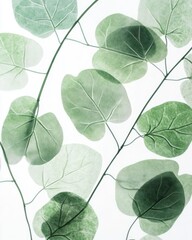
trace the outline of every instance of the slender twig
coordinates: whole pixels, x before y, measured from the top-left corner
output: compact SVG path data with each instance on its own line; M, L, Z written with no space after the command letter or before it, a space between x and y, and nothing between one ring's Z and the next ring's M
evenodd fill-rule
M25 205L28 205L32 203L36 198L45 188L43 187L44 188L40 189L32 199L33 200L29 200L31 201L25 203Z
M153 66L164 76L165 76L165 73L155 64L151 62L148 62Z
M141 136L138 136L129 143L125 144L124 143L124 147L130 146L133 142L134 143L137 139L141 138Z
M179 81L186 80L190 78L191 77L182 77L184 78L175 79L171 79L167 78L166 81L176 81L174 82Z
M82 34L85 42L88 46L89 44L85 35L82 27L80 22L78 23Z
M4 157L9 173L17 189L19 194L22 201L24 212L25 217L29 232L30 238L30 240L33 240L32 233L29 221L27 214L27 212L24 198L20 188L13 174L9 164L5 149L4 148L2 143L0 141L0 144Z
M114 139L118 149L119 149L119 144L117 139L115 135L110 127L106 121L105 123L106 125L113 138Z
M128 240L130 232L135 223L139 218L139 215L133 222L129 228L126 236L126 240Z
M14 181L12 180L4 180L0 181L0 183L14 183Z
M25 70L29 72L36 73L37 74L46 75L46 72L41 72L33 70L27 68L23 68L23 70Z

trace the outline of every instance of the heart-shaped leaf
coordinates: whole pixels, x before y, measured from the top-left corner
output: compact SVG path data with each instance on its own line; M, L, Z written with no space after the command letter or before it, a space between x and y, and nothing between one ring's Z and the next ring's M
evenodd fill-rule
M157 33L161 35L166 35L170 40L176 47L182 47L186 45L190 41L192 37L192 17L191 13L192 5L192 1L184 0L178 0L174 1L170 0L141 0L139 7L139 20L145 25L153 29Z
M10 33L0 33L0 89L5 90L19 89L24 87L28 80L26 69L39 63L42 56L42 49L39 44L32 40L19 35L14 34Z
M35 107L37 103L35 99L31 97L25 96L27 97L21 97L13 101L11 105L7 116L4 122L2 130L2 141L4 148L5 148L9 163L14 164L20 161L23 156L26 156L28 161L32 164L43 164L47 162L53 158L59 151L62 145L63 137L62 129L58 121L53 113L47 113L37 118L35 115Z
M147 70L147 62L158 62L165 58L167 53L166 47L162 40L151 30L142 25L137 21L124 15L120 14L114 14L104 19L97 27L96 32L96 36L100 49L96 53L93 58L93 65L97 68L105 71L109 73L123 83L129 82L133 80L138 79L144 76Z
M186 174L178 176L179 165L174 161L170 160L157 160L147 160L141 161L132 165L127 166L120 171L117 177L116 184L116 200L118 208L124 213L128 215L134 216L135 212L133 208L133 199L135 199L135 195L140 188L146 183L158 176L162 175L166 172L171 172L178 180L181 183L184 190L185 206L189 202L192 192L192 176ZM174 217L174 218L170 220L160 221L153 221L146 219L140 218L140 225L143 230L147 233L151 235L159 235L164 233L170 229L178 217ZM149 188L154 192L155 192L155 188ZM152 196L149 193L148 197Z
M101 155L92 149L84 145L76 144L71 144L69 145L63 146L59 153L56 157L46 164L38 166L29 166L29 170L30 174L36 183L44 187L50 197L52 197L60 192L65 191L69 191L74 193L84 198L87 198L91 192L94 185L97 179L101 169L101 164L102 162Z
M75 77L68 75L64 78L61 91L64 108L67 113L73 122L77 130L88 138L92 140L98 140L102 138L105 132L105 123L110 122L117 123L125 121L129 116L131 112L131 107L127 95L126 91L120 82L107 73L99 70L90 69L82 71L77 77Z
M66 29L71 27L76 20L77 16L77 4L76 0L37 0L12 0L15 17L19 25L29 31L33 34L40 37L46 37L50 35L58 29Z
M187 105L183 103L179 102L167 102L151 109L144 113L140 118L137 124L138 127L141 132L144 133L144 141L147 148L151 151L159 155L166 157L175 157L180 155L186 151L192 140L192 109Z
M89 204L87 205L86 201L74 194L68 192L60 193L54 197L36 213L33 223L34 228L35 232L39 237L43 237L47 239L58 240L62 239L85 240L93 240L95 234L98 226L98 222L97 217L94 211Z

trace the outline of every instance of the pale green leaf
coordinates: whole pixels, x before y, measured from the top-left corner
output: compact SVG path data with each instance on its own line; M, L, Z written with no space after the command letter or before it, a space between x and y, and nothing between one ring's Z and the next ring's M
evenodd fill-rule
M71 27L76 20L77 16L77 4L76 0L37 0L12 0L15 17L20 26L31 32L33 34L40 37L46 37L50 35L58 29L67 29Z
M192 109L187 105L181 102L167 102L151 109L144 113L140 118L137 124L138 128L140 132L144 133L144 141L147 148L151 151L159 155L166 157L175 157L180 155L186 151L192 140Z
M54 240L70 240L68 239L75 240L93 240L98 226L98 222L97 217L94 211L91 206L87 204L85 200L74 194L68 192L60 193L54 197L45 205L37 212L34 218L33 225L35 233L40 237L45 237L43 238Z
M180 87L181 93L184 99L189 106L192 107L192 54L189 54L184 60L184 67L186 74L186 75L189 80L187 80L183 82L182 83Z
M130 116L131 110L130 104L128 99L127 94L125 89L120 82L107 73L99 70L89 69L91 70L84 70L76 77L69 75L65 76L62 85L62 89L61 91L64 108L67 113L73 122L77 130L88 138L92 140L97 140L101 139L104 135L105 131L105 124L108 122L119 123L125 121Z
M62 129L58 121L53 113L47 113L37 118L36 118L34 110L37 103L35 99L31 97L25 96L27 97L21 97L13 101L11 105L7 116L4 122L2 130L2 142L6 151L9 163L14 164L20 161L23 156L26 156L28 161L32 164L43 164L47 162L53 158L59 151L62 145L63 137Z
M166 35L175 47L182 47L186 45L191 40L192 36L192 16L191 12L192 6L192 0L155 0L157 1L151 0L141 0L139 7L139 20L145 25L153 29L157 33L161 35Z
M42 56L42 49L39 44L32 40L19 35L14 34L10 33L0 33L0 89L5 90L9 90L23 88L27 84L28 78L26 69L39 63Z
M120 14L114 14L104 19L97 27L96 32L96 37L100 48L95 54L93 58L93 65L97 68L106 71L123 83L129 82L140 78L144 76L147 70L147 62L158 62L165 58L167 53L166 47L162 40L151 30L147 28L142 25L137 21L124 15Z
M59 153L56 157L46 164L38 166L29 166L29 171L31 176L36 183L44 187L50 197L52 197L60 192L65 191L69 191L74 193L84 198L87 198L91 192L100 172L101 168L102 160L101 155L92 149L84 145L76 144L71 144L69 145L63 146Z
M187 80L183 82L180 87L181 91L181 93L184 99L189 106L192 107L192 80Z
M187 55L183 61L184 65L184 69L186 73L186 76L190 79L192 79L192 54L188 54L190 55Z
M192 176L186 174L178 176L179 165L174 161L170 160L157 160L145 160L134 164L124 168L120 171L117 177L116 184L116 200L118 208L124 213L131 216L136 215L132 207L133 200L137 191L143 186L143 184L149 181L158 175L162 174L165 172L171 172L175 175L182 185L184 190L185 206L189 202L192 192L192 183L191 185ZM153 221L145 219L140 218L140 225L142 229L146 232L151 235L159 235L169 230L177 219L177 217L173 218L174 219L163 221Z

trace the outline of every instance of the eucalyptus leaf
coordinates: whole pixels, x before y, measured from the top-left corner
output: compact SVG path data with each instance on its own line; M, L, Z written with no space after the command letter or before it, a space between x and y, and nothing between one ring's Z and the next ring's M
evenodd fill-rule
M147 148L151 151L159 155L166 157L175 157L180 155L186 151L192 140L192 109L187 105L183 103L179 102L167 102L149 110L142 115L138 121L137 125L140 132L144 133L144 141Z
M182 47L186 45L191 40L192 36L192 17L191 13L192 5L192 0L155 0L157 1L151 0L141 0L139 7L139 14L138 19L145 25L153 29L157 34L167 36L172 43L176 47Z
M187 80L183 82L180 87L181 91L181 93L184 99L189 106L192 107L192 80Z
M77 130L82 134L88 138L92 140L97 140L101 139L104 135L105 131L105 125L109 120L109 122L118 123L125 121L129 117L131 113L131 109L130 105L125 88L113 77L107 73L99 70L89 69L91 70L84 70L76 77L69 75L65 76L62 83L62 90L61 90L63 105L65 110L73 122Z
M185 174L178 176L179 165L175 161L169 160L159 160L153 159L151 160L144 160L126 167L121 170L118 175L116 179L116 202L119 209L124 213L128 215L134 216L135 214L132 206L134 197L136 193L143 185L145 183L149 181L155 177L162 174L166 172L172 172L177 178L182 185L184 190L185 206L189 202L192 192L192 175ZM163 221L153 221L146 219L140 218L139 222L141 227L143 231L151 235L159 235L164 233L170 229L177 219L177 217L173 218L174 219ZM156 191L153 187L151 190Z
M40 37L47 37L58 29L67 29L71 27L77 18L77 1L75 0L36 0L12 0L15 17L19 25L29 31L33 34Z
M96 32L96 37L100 48L95 54L93 58L93 65L97 68L105 71L109 73L123 83L129 82L140 78L144 76L147 70L147 62L158 62L162 60L166 57L167 51L166 47L162 40L151 30L147 28L137 21L124 15L120 14L113 14L104 19L97 27Z
M133 204L133 209L139 218L147 219L153 222L160 221L160 222L164 221L171 220L179 216L183 209L185 205L185 199L184 190L182 185L173 172L165 172L156 176L145 183L141 187L136 193L134 197Z
M37 103L35 99L31 97L26 96L18 98L12 102L7 116L4 122L2 130L2 142L7 154L8 160L10 164L14 164L19 162L23 156L26 156L28 161L32 164L43 164L47 162L53 158L59 151L62 145L63 137L62 129L58 121L53 113L47 113L37 118L35 114L35 109Z
M84 145L78 144L71 144L69 145L63 146L59 153L56 157L46 164L38 166L29 166L29 171L31 176L36 183L44 187L50 197L52 197L60 192L69 191L74 193L84 198L87 198L91 192L100 172L102 160L101 155L92 149Z
M186 76L190 79L192 79L192 54L188 54L190 55L187 55L183 61L184 65L184 69L186 73Z
M41 59L42 55L42 49L40 45L33 40L26 38L22 36L10 33L0 33L0 89L5 90L19 89L24 87L27 83L28 79L27 72L27 68L38 64Z
M94 211L89 204L87 205L86 201L74 194L68 192L60 193L54 197L45 205L37 212L34 218L33 225L35 233L40 237L43 237L47 239L58 240L64 239L69 240L69 239L78 240L82 239L83 240L93 240L95 234L98 226L98 222L97 217Z

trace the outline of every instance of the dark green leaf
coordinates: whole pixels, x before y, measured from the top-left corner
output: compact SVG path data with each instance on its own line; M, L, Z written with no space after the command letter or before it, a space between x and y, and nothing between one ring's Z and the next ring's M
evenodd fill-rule
M28 160L31 164L43 164L52 159L59 151L62 145L63 137L62 129L58 121L53 113L46 113L40 117L36 118L34 110L37 103L35 99L31 97L21 97L15 100L14 100L10 107L8 114L4 122L2 132L2 142L5 148L8 157L9 163L13 164L19 162L23 156L26 156Z
M84 145L76 144L72 144L63 146L59 153L49 163L38 166L29 166L30 174L36 183L44 187L50 197L52 197L60 192L65 191L69 191L74 193L84 198L87 198L91 192L100 172L101 168L102 159L100 154L92 149Z
M76 77L68 75L64 78L61 91L64 108L67 113L73 122L77 130L88 138L92 140L98 140L102 138L105 132L105 123L110 122L117 123L125 121L129 116L131 112L131 107L127 95L126 91L122 85L114 78L110 75L105 72L101 71L93 70L84 70Z
M185 174L180 176L178 176L179 165L174 161L170 160L158 160L154 159L152 160L145 160L126 167L122 169L119 173L117 177L116 186L116 201L119 209L124 213L128 215L135 215L135 213L132 206L134 197L136 193L143 185L145 183L149 181L158 175L162 174L169 171L173 173L178 179L182 185L184 189L185 199L185 206L189 202L192 192L192 175ZM169 230L177 219L177 217L173 218L174 219L163 221L153 221L146 219L140 218L140 225L143 231L151 235L159 235L164 233Z
M192 37L192 16L191 12L192 6L192 0L174 0L176 1L170 0L141 0L139 8L139 20L145 25L151 28L159 34L162 35L166 35L170 40L176 47L182 47L186 45L190 41Z
M66 29L71 27L76 20L77 16L77 4L76 0L37 0L12 0L15 17L20 26L31 32L31 33L40 37L46 37L50 35L58 29Z
M26 68L33 66L39 63L42 56L42 49L39 44L32 40L19 35L8 33L1 33L0 36L0 89L5 90L9 90L22 88L26 85L28 78L26 71Z
M183 103L179 102L168 102L153 108L142 115L139 120L137 124L138 127L141 132L144 133L144 139L146 147L151 151L159 155L167 157L175 157L180 155L186 151L192 140L192 109L187 105Z
M45 237L46 239L57 240L65 239L66 240L93 240L95 234L98 226L98 222L97 217L94 212L90 205L86 205L86 201L74 194L68 192L64 192L59 194L54 197L36 213L33 223L34 229L36 234L40 237ZM81 213L79 212L84 209Z
M185 205L185 201L184 190L182 185L173 173L174 172L165 172L158 175L153 178L147 182L137 191L134 197L133 204L133 209L138 217L141 218L147 219L151 221L164 221L171 220L179 216L183 209Z
M142 25L137 21L126 16L119 14L114 14L104 19L97 27L96 32L97 41L100 47L100 50L96 52L93 59L93 63L96 68L106 71L111 74L121 82L123 83L131 81L137 79L141 78L146 73L147 69L147 61L152 62L158 62L165 58L167 53L165 44L162 41L153 31L147 28Z

